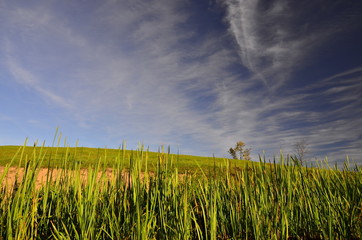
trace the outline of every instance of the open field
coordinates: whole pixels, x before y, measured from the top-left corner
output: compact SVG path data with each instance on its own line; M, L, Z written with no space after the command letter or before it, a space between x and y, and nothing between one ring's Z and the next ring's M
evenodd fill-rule
M0 239L362 239L362 168L345 165L344 170L309 168L293 165L290 159L279 158L279 164L255 163L239 161L240 166L229 160L206 158L188 157L194 164L184 168L185 161L180 156L164 153L148 153L147 151L103 150L94 157L84 149L32 147L19 148L12 155L3 150L1 159L11 159L0 174L1 185L0 200ZM9 181L9 174L13 176L14 182ZM20 178L15 182L17 171ZM50 170L53 174L43 175ZM84 161L81 156L89 156ZM44 177L39 180L39 173Z
M71 165L78 164L82 168L86 168L94 166L100 161L107 167L112 168L117 165L122 168L128 169L130 166L130 160L140 158L148 158L142 163L147 165L148 170L153 171L156 169L159 158L166 155L175 168L176 166L179 172L195 171L201 168L204 172L214 171L214 168L219 168L220 166L224 166L226 161L229 161L233 168L240 168L245 166L246 161L232 160L228 160L221 158L206 157L185 155L173 154L168 153L168 149L161 149L160 152L149 152L145 150L140 151L136 150L114 149L75 147L31 147L27 146L22 148L23 154L22 158L18 157L14 158L14 157L22 146L0 146L0 166L4 166L11 162L11 166L18 166L25 167L25 159L33 159L35 153L37 160L41 160L41 165L38 167L51 168L61 167L65 163ZM20 159L24 160L21 163Z

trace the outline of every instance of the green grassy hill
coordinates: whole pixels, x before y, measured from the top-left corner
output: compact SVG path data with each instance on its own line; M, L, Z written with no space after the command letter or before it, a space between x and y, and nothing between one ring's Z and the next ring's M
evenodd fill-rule
M173 168L177 167L180 172L193 171L201 169L205 172L215 171L222 166L228 165L234 168L241 168L248 164L253 164L255 163L245 161L220 158L183 155L173 154L165 152L151 152L144 150L134 150L112 149L98 148L76 147L51 147L7 146L0 146L0 165L3 166L7 165L24 167L26 162L34 159L41 162L41 167L48 167L50 168L61 167L65 164L71 166L75 164L80 164L81 168L86 168L94 166L100 161L106 167L115 167L119 165L123 168L129 168L131 162L134 158L141 162L142 168L146 170L146 164L148 170L153 171L156 167L159 161L166 163Z

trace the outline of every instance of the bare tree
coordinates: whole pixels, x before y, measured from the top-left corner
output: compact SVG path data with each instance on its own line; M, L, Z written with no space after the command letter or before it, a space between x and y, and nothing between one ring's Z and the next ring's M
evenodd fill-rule
M228 152L229 152L233 159L237 159L242 160L240 159L248 160L252 160L250 159L250 155L251 149L249 148L245 148L245 143L242 141L238 141L235 146L234 148L230 148Z
M246 150L245 148L243 155L243 159L246 160L250 161L251 159L250 155L251 149L252 148L247 148Z
M304 138L293 144L294 148L295 154L300 164L302 164L305 160L305 158L308 152L308 143L306 139Z
M230 148L228 152L232 157L233 159L237 159L236 153L234 149L232 148Z

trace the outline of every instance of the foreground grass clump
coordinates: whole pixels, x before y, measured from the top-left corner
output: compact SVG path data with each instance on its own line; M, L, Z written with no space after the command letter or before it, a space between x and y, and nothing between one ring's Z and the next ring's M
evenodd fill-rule
M362 168L349 169L347 164L343 170L309 168L289 165L289 159L284 160L282 155L280 164L250 164L236 170L227 160L223 166L208 172L203 171L180 174L171 155L159 153L154 171L149 171L148 167L149 154L141 149L130 155L125 155L114 164L111 176L106 174L107 156L100 157L98 163L88 168L86 176L81 175L81 163L73 162L64 155L63 166L53 169L55 176L50 176L40 187L36 182L36 176L39 168L47 159L43 148L35 149L33 154L25 155L22 147L12 159L25 167L23 178L13 185L5 184L6 170L0 177L2 184L0 195L0 239L362 239ZM127 172L122 169L124 159L130 163Z

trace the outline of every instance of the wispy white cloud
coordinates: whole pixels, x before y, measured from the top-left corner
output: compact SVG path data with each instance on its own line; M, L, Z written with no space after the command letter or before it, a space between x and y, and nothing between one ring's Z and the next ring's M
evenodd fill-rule
M332 21L324 19L320 21L305 21L306 16L313 18L317 17L318 7L317 3L304 4L302 8L297 8L298 4L280 0L267 3L260 1L236 0L234 1L224 1L228 13L226 19L229 24L229 31L234 38L239 50L240 62L253 74L233 79L230 85L223 86L219 93L220 119L226 126L224 130L234 136L238 136L242 139L247 139L256 152L266 150L268 154L277 154L280 147L287 152L293 152L292 144L303 138L307 138L310 143L312 150L310 155L321 157L328 153L334 160L341 160L348 151L357 153L355 146L361 143L360 131L355 131L361 123L358 117L361 113L357 110L360 103L360 76L356 76L359 68L347 71L321 81L317 79L315 84L309 84L305 88L292 89L294 79L292 74L304 68L315 55L318 47L332 36L348 30L351 26L342 21L344 14L339 12ZM341 151L336 145L338 143L346 151ZM327 11L338 6L328 5ZM284 92L286 83L290 90ZM262 80L262 85L254 80ZM322 146L328 146L322 151ZM308 9L315 9L311 13ZM335 80L340 77L339 81Z
M235 39L238 46L242 64L246 67L254 74L254 78L261 79L268 88L272 90L276 90L283 86L286 81L290 80L291 74L302 68L306 61L311 59L313 49L319 46L327 39L341 30L335 28L327 27L327 23L321 24L315 23L312 26L307 22L300 19L306 18L305 13L309 9L318 9L320 6L312 4L305 4L302 8L298 8L297 4L282 0L273 1L268 4L262 4L260 0L237 0L233 1L225 1L228 13L227 18L229 25L229 31ZM314 18L314 12L310 12L309 17ZM335 23L335 25L340 25L340 23Z
M18 11L12 13L11 18L16 18L19 34L26 32L28 45L36 49L36 51L30 51L24 47L19 51L14 50L8 54L7 65L14 78L20 83L26 85L41 95L66 108L71 104L73 116L80 126L90 129L99 128L108 132L112 139L126 138L130 137L154 143L167 143L179 145L187 138L191 139L189 144L181 144L185 152L194 145L201 146L194 153L211 154L207 149L218 152L225 141L224 130L215 128L214 124L219 122L212 113L204 113L201 108L212 108L212 102L199 101L198 97L203 96L211 98L218 92L213 89L228 75L223 72L235 58L226 48L221 48L217 35L208 35L209 40L193 44L186 43L195 37L196 32L179 27L188 19L187 13L180 10L178 1L166 2L158 1L141 8L143 1L129 2L127 8L118 2L108 1L96 10L97 17L91 23L96 26L108 26L100 33L104 35L96 41L92 32L83 31L81 26L69 24L61 18L62 11L56 13L51 5L40 9L48 19L33 24L29 30L25 24L32 21L33 17L39 14L37 8L27 9L20 20L17 15ZM47 42L47 49L54 47L54 51L44 52L40 43ZM182 48L193 49L187 52ZM55 38L55 42L47 41ZM45 61L50 58L55 61ZM65 70L67 73L58 73ZM66 65L69 60L71 64Z
M41 82L30 72L22 67L13 59L9 57L6 62L6 65L16 81L30 89L36 91L38 95L39 94L44 97L45 101L49 100L63 108L67 109L71 109L72 107L65 99L60 96L57 95L51 91L43 87Z
M358 106L362 105L360 92L362 76L360 67L336 75L317 82L306 89L300 89L297 91L286 94L280 99L276 98L274 104L267 104L262 112L271 114L258 119L261 125L270 126L271 137L267 133L265 141L260 140L263 146L272 146L266 142L272 141L273 137L279 143L280 141L286 151L293 152L292 144L303 138L307 138L310 144L311 151L309 155L321 158L329 156L331 160L344 160L347 154L360 158L362 153L358 150L362 143L362 137L359 129L362 122L359 116L362 114L362 109ZM343 88L337 87L343 85Z
M9 116L2 114L0 114L0 121L9 121L13 120L13 118Z
M229 46L230 36L221 31L200 36L189 22L190 16L184 1L104 1L87 6L80 21L74 21L67 8L54 2L45 5L29 8L18 6L6 11L6 24L0 25L4 34L0 39L3 44L6 37L10 43L7 51L0 49L5 54L2 59L15 81L66 110L68 119L62 121L90 132L105 133L106 137L98 140L105 144L113 143L124 139L133 142L143 140L145 144L169 144L180 147L183 153L210 155L214 152L221 156L227 156L226 150L238 140L244 140L253 150L254 159L264 149L270 154L277 153L280 147L291 152L290 145L306 135L314 147L358 138L357 132L343 136L344 131L351 132L358 122L349 125L346 121L328 121L328 118L339 119L346 111L351 110L356 99L343 93L353 90L357 85L356 71L346 72L331 78L321 85L308 86L312 89L320 89L319 93L331 98L337 93L338 99L335 104L343 103L344 109L337 107L330 112L318 112L305 106L307 102L313 104L314 95L306 88L283 93L279 96L271 94L270 89L280 89L292 72L303 64L303 60L326 34L313 31L293 32L285 19L290 18L287 2L277 1L266 10L259 9L258 1L228 1L228 18L230 29L240 49L239 57ZM253 74L237 70L240 56L243 65ZM351 84L342 87L335 82L339 76ZM303 123L304 127L294 128L293 122ZM261 78L264 82L254 81ZM328 88L322 87L328 82ZM336 135L330 136L332 130Z

